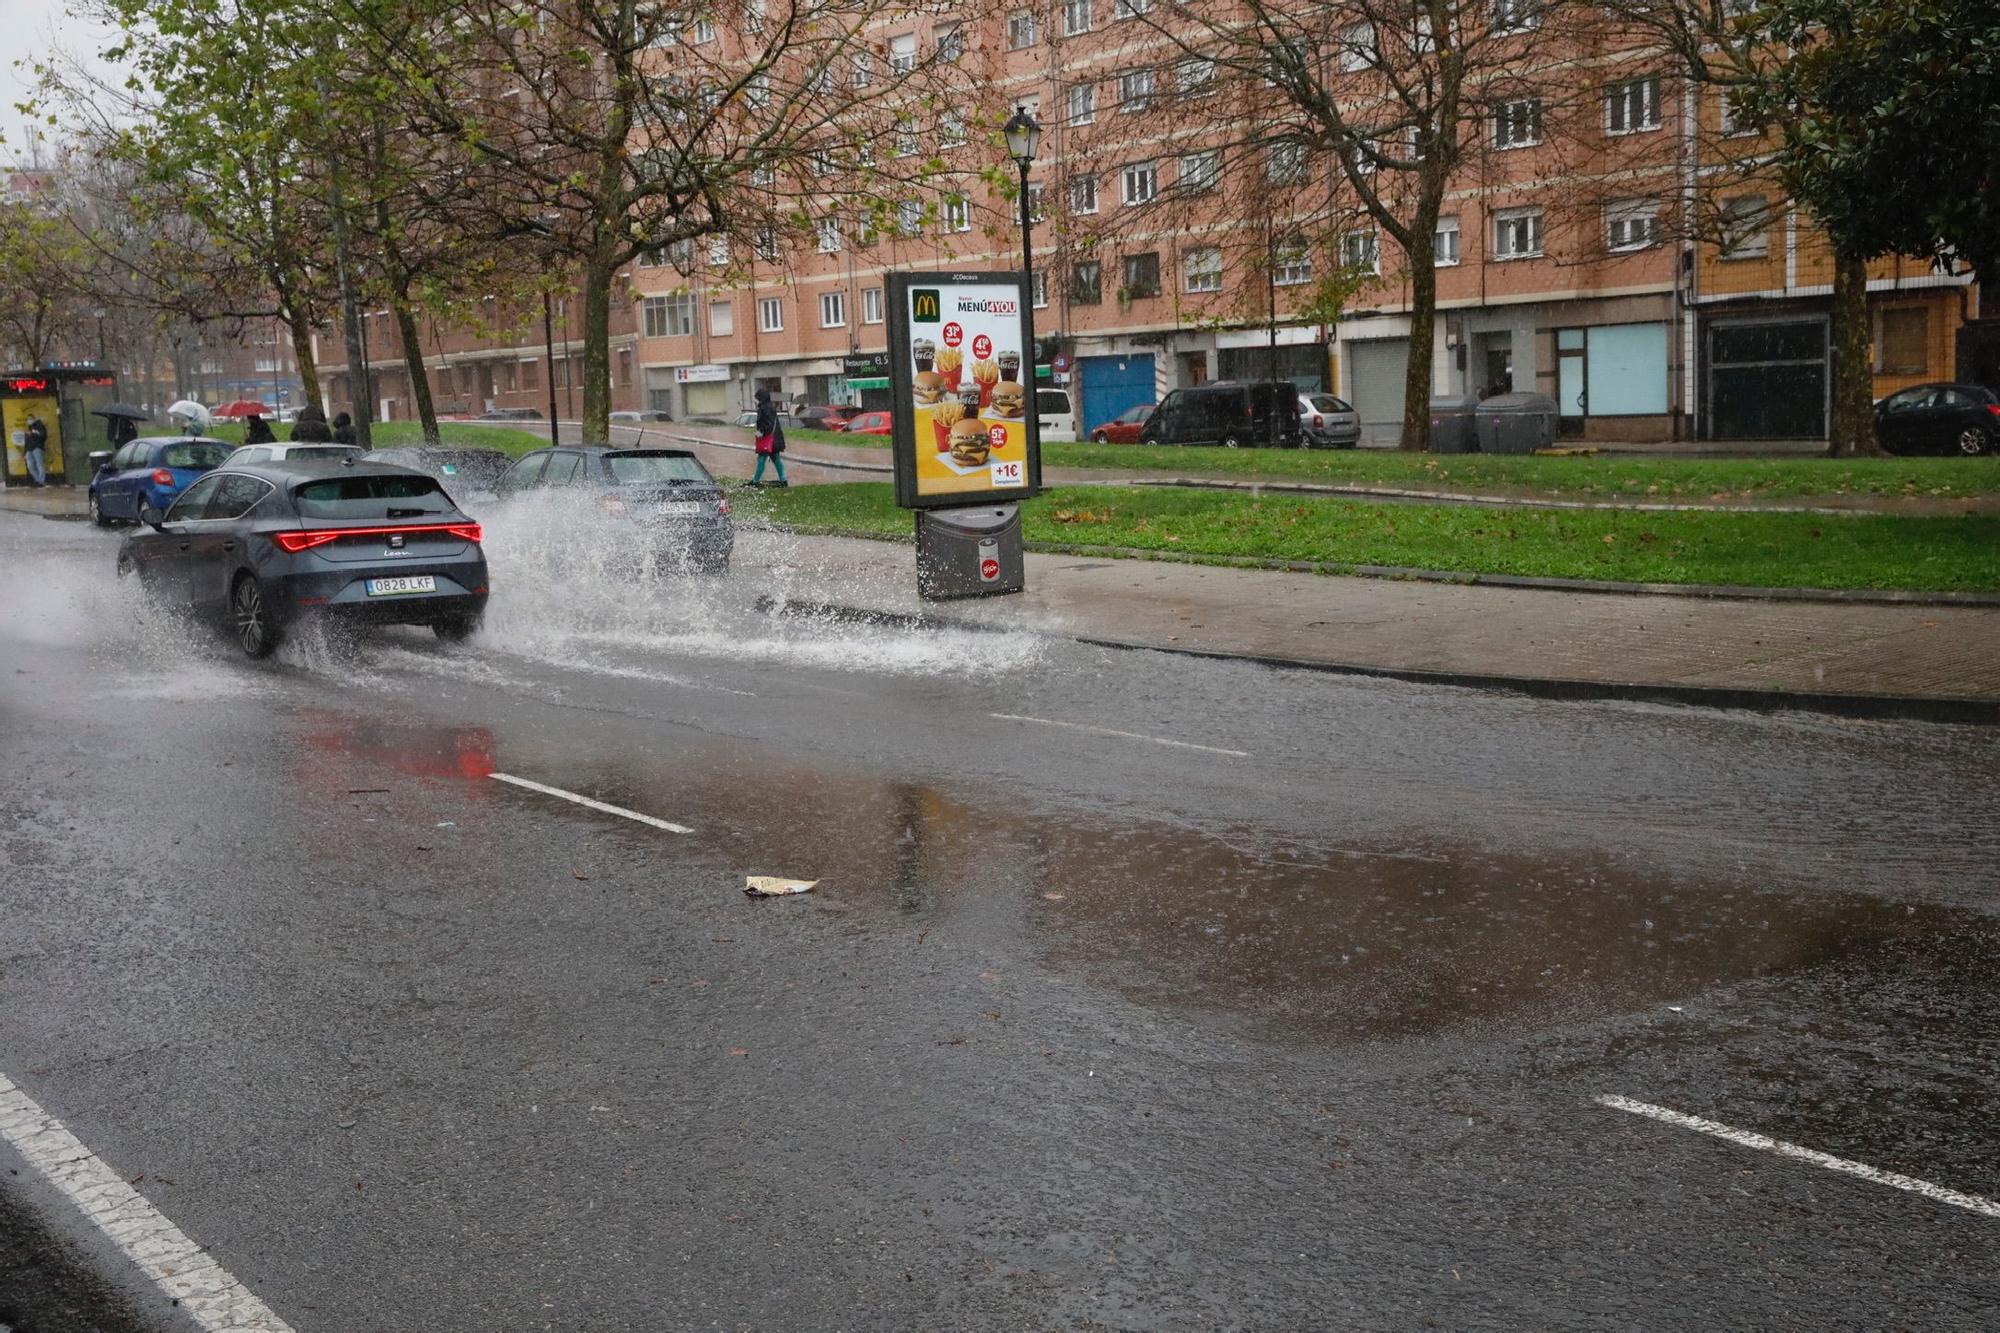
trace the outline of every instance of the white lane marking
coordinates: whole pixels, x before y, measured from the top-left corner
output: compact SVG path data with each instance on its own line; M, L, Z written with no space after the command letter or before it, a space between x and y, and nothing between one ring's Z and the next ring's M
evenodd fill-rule
M1107 736L1145 741L1169 747L1188 749L1234 757L1251 757L1249 752L1199 744L1075 722L1019 715L989 713L989 718L1062 727Z
M60 1123L0 1074L0 1132L30 1164L60 1190L126 1255L203 1329L214 1333L261 1330L267 1333L289 1333L291 1328Z
M1743 1146L1771 1153L1916 1194L1994 1218L2000 1218L2000 1202L1803 1147L1731 1126L1609 1093L1595 1098L1599 1105L1640 1115L1674 1126L1693 1130Z
M566 800L598 811L615 815L673 833L688 834L694 832L691 828L597 800L569 791L500 772L492 772L489 777L518 787Z

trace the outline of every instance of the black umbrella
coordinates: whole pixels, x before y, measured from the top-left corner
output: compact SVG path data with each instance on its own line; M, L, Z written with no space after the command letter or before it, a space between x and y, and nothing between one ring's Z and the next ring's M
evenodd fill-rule
M92 414L112 418L125 418L137 421L151 421L151 414L143 409L131 405L115 403L102 408L92 410Z

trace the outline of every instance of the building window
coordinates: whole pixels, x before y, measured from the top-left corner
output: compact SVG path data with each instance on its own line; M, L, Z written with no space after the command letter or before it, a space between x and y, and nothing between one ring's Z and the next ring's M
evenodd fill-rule
M863 289L863 324L880 324L884 322L884 291L880 287Z
M692 294L684 293L668 297L666 313L666 336L692 336L695 331L695 299Z
M956 110L947 110L941 113L939 123L940 148L951 148L961 146L967 142L968 134L967 124L963 113Z
M1542 211L1538 208L1522 208L1497 211L1493 219L1493 253L1495 258L1503 260L1538 256L1542 254Z
M764 25L765 13L763 0L752 0L743 7L743 22L746 33L753 35L761 33Z
M1377 61L1375 28L1372 23L1361 22L1348 25L1339 30L1337 38L1339 67L1342 72L1359 73L1370 69Z
M1009 16L1007 27L1009 50L1020 50L1032 47L1036 44L1038 37L1037 23L1034 13L1030 11L1018 11Z
M939 26L935 31L935 38L937 58L942 62L954 62L961 58L965 49L962 29L957 23Z
M1341 239L1341 257L1343 267L1350 269L1364 269L1371 273L1380 274L1379 238L1377 232L1372 231L1345 233Z
M1120 112L1131 113L1143 111L1149 106L1154 92L1154 73L1150 68L1125 72L1120 78Z
M1036 269L1032 275L1032 301L1034 308L1045 308L1048 303L1047 274L1045 270Z
M1124 256L1123 269L1122 299L1127 301L1158 296L1161 292L1159 257L1156 251Z
M1523 99L1501 104L1494 117L1493 146L1497 149L1511 149L1540 143L1542 136L1542 102L1538 99Z
M942 214L943 230L952 233L963 233L971 230L970 206L967 197L960 195L952 195L945 198Z
M1221 291L1223 284L1223 261L1220 249L1209 247L1187 251L1183 257L1184 289L1189 293L1208 293Z
M837 328L846 326L845 291L833 291L821 295L819 299L821 328Z
M1091 214L1097 212L1097 179L1093 176L1077 176L1069 180L1069 211L1073 214Z
M727 235L718 235L710 238L708 248L708 262L711 266L722 267L729 263L729 241Z
M1072 270L1069 299L1072 305L1095 305L1101 303L1101 264L1097 261L1087 261L1075 265Z
M1072 86L1067 93L1068 123L1075 125L1089 124L1094 122L1095 103L1095 86L1087 83Z
M915 70L917 58L917 39L914 33L891 37L889 44L889 66L892 74L906 74Z
M1027 198L1028 214L1031 222L1040 222L1045 220L1045 192L1042 182L1030 182L1027 187Z
M1114 20L1124 20L1148 13L1152 7L1152 0L1115 0L1114 9Z
M1658 129L1660 125L1660 86L1658 78L1642 78L1610 84L1606 90L1606 129L1608 134L1619 135Z
M1272 257L1272 284L1278 286L1291 286L1309 283L1313 278L1313 265L1309 248L1303 241L1295 239L1281 244L1274 249Z
M1092 0L1065 0L1063 15L1064 32L1067 37L1089 32L1092 25Z
M1439 219L1434 234L1434 265L1441 267L1458 265L1461 260L1461 229L1459 217L1453 216Z
M1267 151L1267 178L1274 184L1301 184L1307 179L1305 144L1294 141L1276 143Z
M642 324L644 335L649 338L666 337L666 309L668 302L666 297L648 297L641 302Z
M1606 245L1610 252L1622 252L1642 250L1656 244L1660 234L1658 205L1646 202L1636 202L1611 206L1606 213Z
M1124 204L1129 206L1145 204L1153 200L1158 192L1158 177L1156 164L1149 162L1128 165L1122 172L1122 195Z
M1720 130L1725 137L1755 136L1759 129L1752 118L1744 112L1737 89L1723 88L1720 93Z
M767 107L771 100L771 82L768 72L758 72L746 80L745 91L746 104L755 110Z
M1928 372L1929 328L1928 307L1882 309L1877 315L1875 372L1886 375L1924 375Z
M759 329L764 332L773 332L780 331L784 328L782 298L762 298L759 302Z
M1768 229L1770 218L1765 198L1761 195L1746 195L1724 200L1722 205L1723 239L1720 257L1727 259L1763 258L1769 251Z
M1208 95L1215 90L1216 74L1216 63L1212 58L1190 57L1180 61L1176 67L1176 82L1180 94L1185 97L1196 97Z
M1543 0L1493 0L1491 26L1494 32L1501 33L1532 30L1540 25Z
M858 51L851 56L850 86L854 88L868 88L873 82L873 55L866 51Z
M1183 155L1179 163L1179 185L1184 192L1197 193L1213 190L1219 185L1221 174L1221 155L1218 149Z
M761 262L776 263L779 256L779 242L776 230L768 227L759 230L755 235L753 242L754 253Z
M817 247L820 253L837 253L841 247L840 225L838 219L826 218L818 221L816 226L817 236Z
M694 40L696 44L707 44L716 40L717 32L714 21L709 17L696 18L694 25Z
M897 117L895 129L895 151L897 156L902 157L914 156L921 150L914 118L906 114Z
M917 236L921 230L923 210L922 205L915 200L905 200L898 203L898 229L905 236Z
M709 304L709 330L711 335L717 337L732 336L734 331L734 303L730 300L716 300Z

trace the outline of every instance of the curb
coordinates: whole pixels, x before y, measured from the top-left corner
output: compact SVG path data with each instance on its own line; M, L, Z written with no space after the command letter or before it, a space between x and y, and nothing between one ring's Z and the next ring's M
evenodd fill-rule
M893 474L893 466L811 458L795 454L789 447L785 451L790 464L837 470L885 474ZM750 453L756 452L753 446L661 431L660 437L682 443Z
M1839 605L1883 605L1917 607L2000 607L2000 593L1936 591L1745 587L1732 585L1650 584L1383 566L1225 556L1201 556L1188 553L1072 543L1026 541L1023 548L1034 553L1118 558L1194 565L1462 585L1595 594L1684 597L1717 600L1746 600ZM823 535L913 545L914 538L905 535L811 526L791 526L787 530L803 535Z
M1083 645L1123 651L1146 651L1207 660L1245 662L1272 668L1501 692L1548 700L1641 702L1761 713L1804 712L1848 718L1986 726L2000 725L2000 700L1945 696L1866 695L1540 677L1388 667L1164 644L1091 635L1061 635ZM825 618L896 629L996 632L1009 628L920 612L898 612L768 596L757 599L756 610L769 615Z
M1061 483L1067 485L1097 485L1176 488L1389 499L1443 504L1559 510L1658 513L1801 514L1839 518L1886 517L1928 517L1951 518L1965 516L1960 514L1900 515L1873 509L1802 505L1731 505L1642 501L1590 501L1323 483L1277 481L1269 482L1197 477L1137 478L1129 480Z

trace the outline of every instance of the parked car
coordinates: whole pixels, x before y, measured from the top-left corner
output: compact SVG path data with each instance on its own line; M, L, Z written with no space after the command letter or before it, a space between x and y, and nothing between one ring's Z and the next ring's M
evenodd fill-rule
M474 419L480 421L494 422L519 421L539 421L544 419L539 409L531 407L517 407L515 408L497 408L486 411Z
M1139 443L1158 444L1296 447L1302 443L1297 388L1288 381L1221 381L1171 391L1141 428Z
M730 502L722 487L690 451L674 449L629 449L584 446L542 449L523 456L499 478L494 491L501 502L517 502L534 495L552 496L564 490L593 494L595 503L582 511L604 522L606 540L627 544L636 560L653 553L657 565L686 565L705 572L726 571L733 549L734 533Z
M845 405L803 406L796 408L794 414L807 428L832 431L841 430L846 422L860 413L861 408Z
M1137 443L1142 426L1155 409L1155 404L1143 404L1132 407L1110 421L1102 423L1091 431L1091 439L1098 444L1115 443Z
M1874 426L1877 442L1886 453L1897 454L1943 453L1973 456L1993 453L2000 448L2000 395L1976 385L1940 383L1913 387L1885 397L1874 406Z
M1037 387L1036 400L1040 441L1045 443L1077 441L1076 416L1069 391L1059 388Z
M480 525L458 510L436 479L403 469L367 463L308 460L225 466L194 481L164 512L149 504L141 515L146 526L124 540L116 561L120 577L135 577L151 596L230 626L241 651L254 658L268 655L302 615L323 614L372 622L425 624L445 640L460 640L477 630L489 592Z
M658 409L612 411L609 415L609 421L615 425L638 426L656 423L670 423L674 420L668 412Z
M869 411L863 412L847 421L841 429L846 433L886 436L893 434L893 421L890 413L886 411Z
M116 521L139 522L146 507L164 510L198 478L225 463L232 453L229 444L199 437L152 437L129 441L101 462L88 487L88 508L92 521L104 527Z
M1331 393L1300 394L1299 403L1301 426L1307 447L1354 448L1359 444L1360 425L1357 411L1349 404Z
M368 456L372 462L409 468L438 479L461 500L472 492L490 492L512 461L509 455L495 448L445 445L436 447L418 446L398 446L376 450Z
M779 425L783 430L791 431L806 428L806 423L796 416L786 413L778 413L777 420ZM732 424L743 428L754 429L756 422L755 410L739 413Z
M233 465L246 465L271 462L299 462L306 461L339 462L345 459L360 459L367 455L358 446L308 442L304 443L280 443L240 446L231 453L228 462Z

